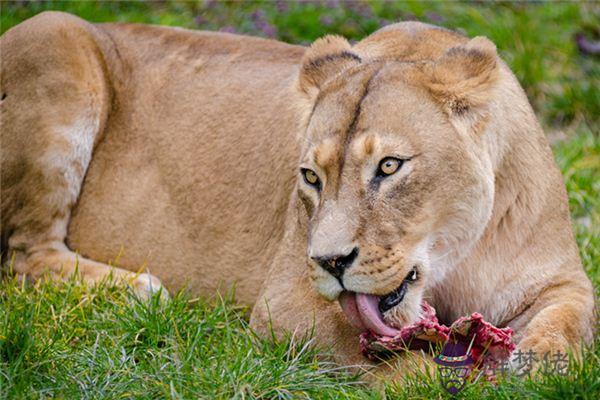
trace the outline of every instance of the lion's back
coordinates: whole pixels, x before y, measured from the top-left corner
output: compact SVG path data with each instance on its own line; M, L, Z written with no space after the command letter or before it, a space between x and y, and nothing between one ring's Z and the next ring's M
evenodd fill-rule
M249 304L258 293L268 261L281 237L283 221L295 174L297 126L292 107L296 102L293 87L304 48L261 38L133 24L92 24L71 14L46 11L24 22L2 35L2 93L8 95L2 106L2 249L12 229L3 218L36 192L36 184L22 180L23 167L37 164L49 148L58 148L64 138L56 127L66 126L85 129L69 138L76 150L93 156L79 167L86 176L70 220L66 241L70 248L91 259L105 262L114 258L123 249L120 266L134 271L144 264L172 288L187 286L197 293L212 294L216 288L229 286L237 281L238 299ZM34 121L37 126L23 125L18 121ZM51 158L59 161L63 155L54 153Z

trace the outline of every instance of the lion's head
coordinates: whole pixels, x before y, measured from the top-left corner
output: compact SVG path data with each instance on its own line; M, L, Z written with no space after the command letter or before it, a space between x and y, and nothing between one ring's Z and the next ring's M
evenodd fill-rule
M492 97L500 68L495 46L485 38L467 39L451 32L421 24L405 24L376 33L353 47L341 37L327 36L316 41L305 54L297 85L308 101L305 138L299 171L298 196L308 213L308 255L312 278L319 293L331 300L339 298L351 323L390 335L390 324L398 326L412 322L418 317L424 290L439 280L479 239L492 212L494 193L494 175L485 131L488 118L488 100Z

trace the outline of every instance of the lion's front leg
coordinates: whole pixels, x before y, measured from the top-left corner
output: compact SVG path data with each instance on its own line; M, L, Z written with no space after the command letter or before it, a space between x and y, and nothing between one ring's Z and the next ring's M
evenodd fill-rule
M367 361L360 353L358 337L360 332L349 324L337 302L329 302L319 295L311 285L307 263L307 233L306 219L301 217L303 210L298 204L296 196L292 195L288 206L283 237L279 249L270 263L269 269L251 315L251 327L264 337L270 336L271 330L280 337L286 333L301 337L314 333L314 339L319 347L329 350L339 364L363 364Z
M379 363L370 362L360 351L359 340L360 331L350 325L337 302L328 302L318 295L310 285L308 275L295 265L276 264L280 267L272 270L263 287L263 291L253 309L251 316L251 327L263 337L270 337L272 331L278 338L290 334L297 338L313 337L317 347L323 350L324 356L332 358L338 365L352 367L351 372L357 369L364 374L360 378L372 384L401 380L407 373L435 373L435 365L430 356L421 352L409 352Z
M408 372L431 370L433 363L430 356L417 352L404 354L386 362L372 363L361 353L359 341L360 331L349 323L337 301L331 302L320 296L312 286L309 275L309 268L306 264L306 240L300 232L303 227L288 223L288 228L280 249L273 261L251 315L250 325L261 336L270 337L272 332L280 338L287 334L293 335L297 338L312 337L316 346L323 351L324 356L329 356L339 365L357 367L365 373L361 379L371 382L397 380ZM294 209L287 218L293 222L297 221Z
M271 330L279 337L287 333L299 338L312 334L317 346L331 353L336 362L346 365L366 364L367 360L361 354L358 340L360 332L349 324L337 302L330 302L320 297L311 286L308 275L308 268L297 264L301 258L295 257L290 257L288 262L283 261L281 254L275 261L267 279L264 283L261 294L258 298L251 315L251 327L264 337L270 336Z
M520 338L517 351L523 354L532 354L538 362L551 361L549 358L573 352L574 356L579 356L583 345L589 344L593 341L595 326L595 311L593 289L584 272L576 273L568 281L557 283L543 291L533 305L521 316L511 323Z

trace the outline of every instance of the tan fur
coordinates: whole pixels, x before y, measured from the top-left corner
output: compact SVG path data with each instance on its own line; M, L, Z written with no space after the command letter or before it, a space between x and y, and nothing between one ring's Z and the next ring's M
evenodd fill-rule
M444 29L416 23L404 23L385 28L353 46L338 36L317 40L310 49L249 37L129 24L93 25L64 13L42 13L2 35L1 102L2 242L4 257L14 256L16 272L36 280L45 274L60 279L78 269L84 280L98 281L112 272L146 294L160 288L159 278L170 290L185 288L203 297L236 286L237 299L254 307L250 323L261 333L271 324L276 331L308 332L313 325L320 345L331 345L338 362L366 363L359 353L357 331L348 324L335 300L342 289L338 281L308 257L360 250L356 260L342 278L346 289L383 295L397 287L414 265L418 267L420 279L411 286L402 304L385 314L390 323L401 325L417 318L422 298L434 305L444 323L477 310L493 323L515 328L520 348L542 351L572 347L592 340L594 323L593 289L581 266L570 223L565 189L545 137L518 83L486 38L467 39ZM374 185L372 179L380 160L390 155L406 160L398 172ZM314 169L323 184L320 193L303 181L298 166ZM155 275L134 275L142 269ZM108 265L118 257L118 269Z

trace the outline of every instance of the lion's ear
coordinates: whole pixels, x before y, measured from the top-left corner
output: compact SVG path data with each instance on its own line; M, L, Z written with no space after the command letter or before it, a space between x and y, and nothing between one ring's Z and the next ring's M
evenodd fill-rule
M336 75L345 69L361 62L361 58L356 54L352 52L352 48L349 42L341 36L328 35L315 41L306 52L302 60L298 84L300 91L312 99L327 80Z
M445 111L452 116L460 116L476 109L487 102L490 98L490 93L498 79L499 73L498 58L495 45L485 37L476 37L465 44L449 49L442 57L431 64L425 65L421 73L421 82L437 101L441 103Z

